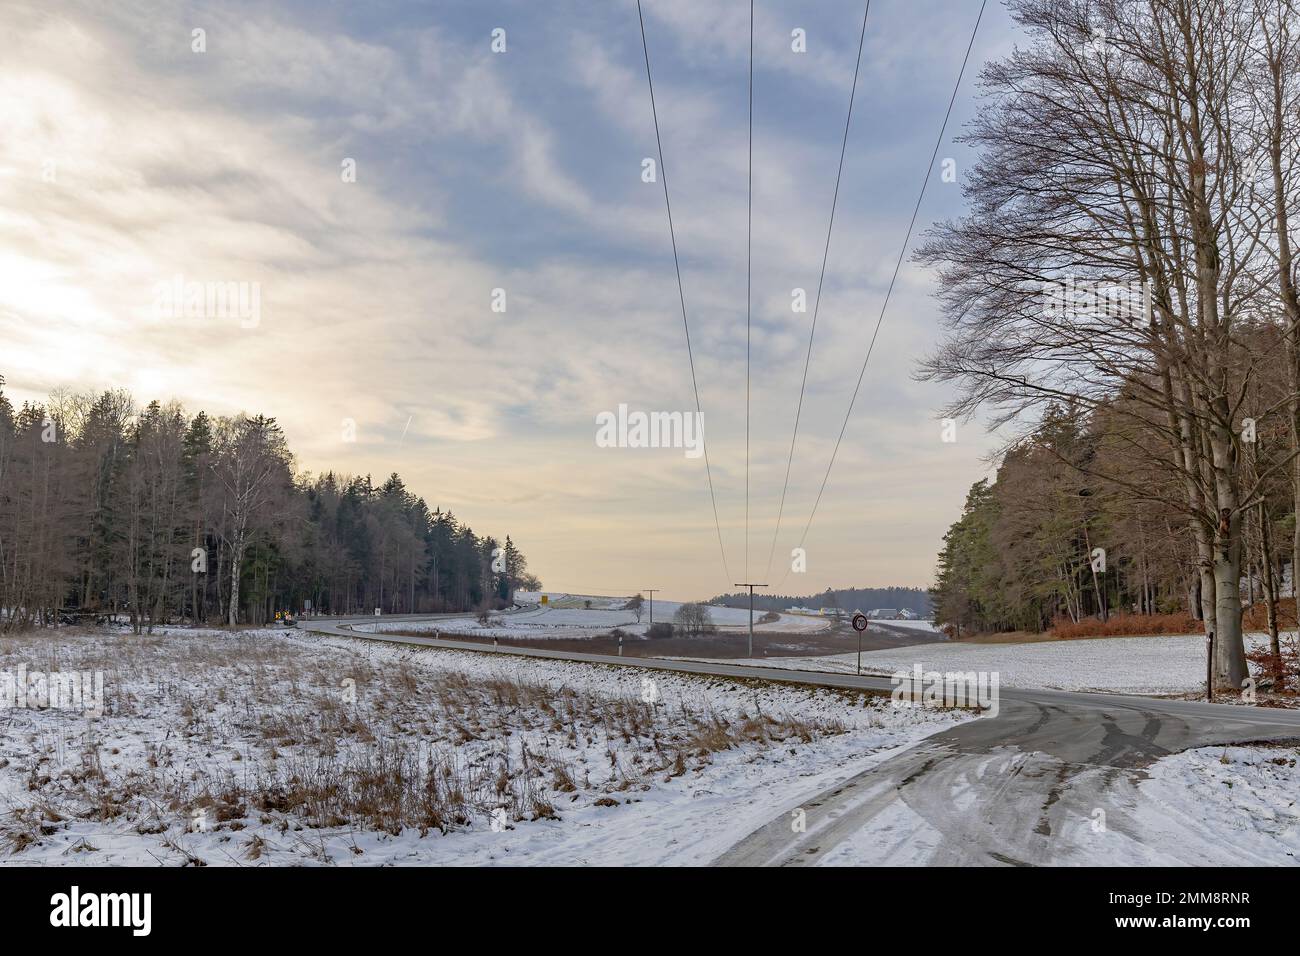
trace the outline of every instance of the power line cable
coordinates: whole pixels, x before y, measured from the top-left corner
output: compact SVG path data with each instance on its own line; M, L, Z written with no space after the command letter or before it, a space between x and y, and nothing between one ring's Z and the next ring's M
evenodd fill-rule
M826 271L835 213L841 181L854 102L859 75L870 3L866 1L854 74L843 137L818 286L815 301L792 437L777 519L764 578L769 576L782 521L804 398L823 285Z
M748 148L747 269L746 371L745 508L745 551L744 564L746 581L749 577L748 564L750 551L749 544L750 518L750 420L751 398L751 336L752 314L752 206L753 108L753 51L754 1L750 0L749 45L749 84L748 91L749 113Z
M970 56L988 0L982 0L981 5L944 118L911 218L881 309L862 367L816 499L800 540L799 547L803 546L821 500L860 390L864 376L899 274L932 173L937 154L941 145Z
M710 496L720 552L727 582L731 579L726 559L720 527L707 443L704 438L702 408L694 363L683 283L676 241L659 125L657 115L641 0L637 0L637 8L658 152L659 162L659 175L663 185L672 250L676 274L690 370L697 410Z

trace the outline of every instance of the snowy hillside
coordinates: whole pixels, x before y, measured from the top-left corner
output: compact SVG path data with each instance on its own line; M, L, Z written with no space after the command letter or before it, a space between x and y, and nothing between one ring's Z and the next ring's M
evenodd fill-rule
M360 632L416 631L473 634L485 637L575 638L587 637L617 628L629 634L644 634L650 625L650 604L646 601L638 622L636 612L623 609L631 598L546 592L547 604L540 604L541 593L519 592L515 599L521 606L536 605L519 611L494 613L486 626L474 615L413 622L407 621L357 625L355 629ZM759 623L760 614L755 612L755 630L785 633L809 633L828 630L829 619L782 613L775 622ZM724 630L748 629L748 609L710 606L708 610L715 625ZM656 599L653 608L654 620L670 622L683 603Z

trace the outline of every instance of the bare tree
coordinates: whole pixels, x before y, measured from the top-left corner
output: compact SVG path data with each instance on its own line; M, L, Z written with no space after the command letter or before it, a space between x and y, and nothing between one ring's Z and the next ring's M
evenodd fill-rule
M697 636L702 634L711 633L714 629L711 613L707 605L695 603L687 603L681 605L674 614L674 625L688 636Z
M1238 688L1246 675L1239 590L1244 520L1269 472L1247 475L1238 432L1242 397L1251 386L1253 357L1240 339L1243 327L1270 314L1256 277L1264 243L1241 215L1253 200L1241 163L1249 148L1250 109L1240 93L1254 62L1255 0L1011 0L1011 12L1030 33L1033 44L986 68L983 81L990 97L967 138L984 152L966 190L972 211L965 219L938 226L918 257L941 267L941 296L950 328L946 342L921 368L924 377L958 383L962 391L945 413L964 416L979 408L995 410L995 425L1018 420L1033 429L1044 408L1058 402L1130 416L1133 451L1181 485L1180 510L1195 544L1205 627L1216 635L1214 674L1220 684ZM1115 471L1100 476L1135 502L1167 500L1168 488Z
M244 558L251 539L258 533L268 528L291 483L290 456L281 430L274 420L260 415L252 418L244 416L219 420L214 435L211 469L220 489L220 505L224 518L219 533L229 550L230 580L227 622L231 627L237 624L240 605L240 589Z

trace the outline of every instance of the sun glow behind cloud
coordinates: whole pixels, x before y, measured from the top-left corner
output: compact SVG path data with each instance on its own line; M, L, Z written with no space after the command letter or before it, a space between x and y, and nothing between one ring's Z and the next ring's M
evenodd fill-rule
M702 464L676 454L596 449L593 416L618 405L683 410L693 407L660 194L638 182L639 163L654 147L631 8L541 17L527 4L501 4L490 13L511 25L515 53L493 59L482 18L398 7L379 30L299 6L139 4L6 5L0 19L0 364L10 395L36 401L55 388L129 387L140 401L175 398L218 415L255 410L279 417L305 469L404 474L409 486L484 530L516 537L547 584L576 590L661 585L686 598L724 589ZM743 528L744 152L740 50L701 46L691 4L646 4L661 59L665 135L711 451L731 565L740 567ZM981 466L982 441L942 447L930 415L942 396L908 381L909 362L934 336L925 276L906 269L892 324L809 546L811 574L787 587L927 582L937 540ZM764 47L755 179L754 563L766 561L808 317L789 315L789 288L814 285L852 48L839 35L809 59L802 95L826 104L813 137L781 90L798 86L801 68ZM895 208L857 201L843 207L790 499L799 526L816 491L900 231ZM257 283L263 313L253 329L228 318L157 314L155 288L179 275L187 281ZM915 188L915 159L872 181L856 166L851 193L890 196ZM911 26L901 6L880 27L956 47L960 30ZM861 163L883 161L878 136L861 134ZM856 3L827 12L827 24L854 21ZM508 289L509 312L492 314L489 293ZM190 52L193 26L207 28L207 53ZM357 183L340 181L343 158L358 160ZM929 114L911 131L917 144L934 135ZM357 421L357 442L340 441L342 420ZM952 19L934 5L923 24Z

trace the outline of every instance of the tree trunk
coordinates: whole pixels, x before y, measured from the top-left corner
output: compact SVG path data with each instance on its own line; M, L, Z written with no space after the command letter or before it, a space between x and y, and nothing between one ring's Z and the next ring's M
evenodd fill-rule
M1248 673L1245 659L1242 629L1242 607L1240 589L1242 516L1235 508L1236 500L1235 489L1229 487L1219 458L1225 452L1222 437L1216 435L1214 442L1221 519L1214 541L1213 577L1215 601L1215 680L1239 692Z
M240 599L240 575L244 548L241 534L232 548L231 563L231 570L230 603L228 611L228 625L232 628L236 626Z
M1271 535L1268 515L1265 503L1262 499L1258 507L1261 532L1261 562L1263 573L1263 585L1267 607L1267 619L1270 641L1270 650L1274 675L1274 690L1280 690L1284 682L1284 676L1282 665L1277 610L1277 591L1273 571L1273 561Z

